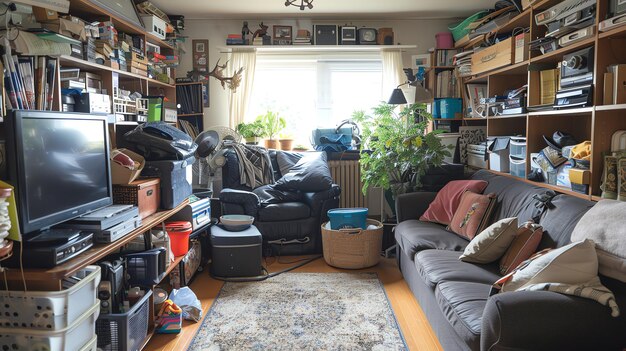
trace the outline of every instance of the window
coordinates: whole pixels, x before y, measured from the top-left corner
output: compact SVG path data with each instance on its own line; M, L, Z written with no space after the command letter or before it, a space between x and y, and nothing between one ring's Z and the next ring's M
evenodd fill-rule
M277 111L287 122L287 129L284 131L295 139L295 143L309 145L312 130L319 127L328 128L334 127L341 121L350 117L355 110L369 110L383 100L382 89L382 64L379 57L321 58L310 55L283 57L258 55L253 89L246 120L250 121L269 110Z

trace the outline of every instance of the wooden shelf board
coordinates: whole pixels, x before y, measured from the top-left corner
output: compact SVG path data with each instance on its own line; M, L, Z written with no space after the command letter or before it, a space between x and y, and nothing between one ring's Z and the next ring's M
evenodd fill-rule
M616 104L612 105L603 105L595 106L596 111L604 111L619 110L626 109L626 104Z
M202 113L193 113L189 114L179 114L176 116L181 117L185 117L200 116L204 114Z
M590 200L590 194L583 194L575 192L570 189L564 187L552 185L547 183L537 182L532 181L524 178L517 177L508 173L505 173L492 170L488 170L488 171L498 175L504 176L510 178L516 179L518 180L532 185L549 189L565 194L587 200Z
M203 82L186 82L182 83L175 83L175 86L182 86L197 85L201 85L205 83Z
M488 76L495 75L520 75L528 73L528 68L529 60L525 60L516 64L506 66L474 76L467 80L468 83L474 83L478 81L486 81Z
M486 119L491 120L505 120L513 118L526 118L527 116L527 114L513 114L509 115L504 115L489 117Z
M600 32L598 36L600 39L607 38L614 38L612 37L619 38L626 37L626 25L622 25L618 27L605 32Z
M460 121L463 119L461 118L434 118L431 120L436 121Z
M119 75L131 78L135 78L147 81L151 84L155 84L161 86L170 88L174 88L175 86L153 79L140 75L129 72L116 69L107 66L73 57L71 56L63 55L59 57L61 65L69 66L73 66L79 68L83 70L95 72L103 70L111 72L118 73Z
M450 69L454 69L457 67L455 66L433 66L429 68L431 69L435 69L435 70L439 69L444 70Z
M597 202L603 199L601 198L603 197L596 195L592 195L591 198L591 200Z
M167 269L165 273L164 278L168 276L179 264L185 256L186 255L176 256L173 262L171 262Z
M460 45L455 42L455 44L454 48L457 49L462 49L466 48L471 47L483 41L484 39L484 35L480 35Z
M161 211L142 219L142 226L134 230L120 239L110 244L96 244L90 249L67 262L52 268L44 269L24 269L25 274L29 280L41 280L62 279L82 268L97 261L114 252L131 241L138 236L164 221L183 208L188 204L188 200L185 201L173 209L169 210ZM21 279L20 269L7 268L7 278L11 280L17 279Z
M485 121L486 123L487 119L485 118L463 118L463 121Z
M545 111L529 112L528 115L530 116L540 116L563 115L574 115L587 114L592 112L594 108L592 107L587 107L583 108L568 109L556 110Z
M525 10L513 18L504 26L498 29L498 33L507 33L512 32L516 28L525 28L529 27L530 23L530 17L531 9L530 7Z
M218 46L218 50L223 53L227 53L241 51L252 51L272 53L273 52L379 52L385 49L413 50L418 47L415 45L267 45L263 46L245 45Z
M566 47L560 48L554 51L529 59L531 63L544 63L553 62L555 63L561 61L564 54L570 53L578 50L584 47L590 46L595 43L595 36L581 41L572 45Z

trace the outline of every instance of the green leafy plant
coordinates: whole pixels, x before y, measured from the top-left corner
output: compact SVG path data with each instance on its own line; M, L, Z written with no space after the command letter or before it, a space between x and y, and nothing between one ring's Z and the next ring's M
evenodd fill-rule
M263 123L259 117L256 120L250 123L241 123L236 126L236 130L243 138L248 139L259 138L263 137L266 133Z
M435 167L441 165L445 157L450 155L449 148L443 145L437 136L441 131L427 132L432 117L426 110L424 105L414 104L406 108L397 114L394 110L397 106L382 103L371 110L373 114L369 115L362 111L353 112L353 119L360 124L362 132L362 148L367 148L361 152L360 162L364 193L371 187L380 187L386 190L390 190L394 195L412 191L421 186L420 179L430 167ZM416 121L415 116L420 116Z
M268 110L265 114L258 117L260 119L265 131L265 135L264 136L269 138L270 140L274 140L277 135L286 127L286 122L284 118L279 116L279 113Z

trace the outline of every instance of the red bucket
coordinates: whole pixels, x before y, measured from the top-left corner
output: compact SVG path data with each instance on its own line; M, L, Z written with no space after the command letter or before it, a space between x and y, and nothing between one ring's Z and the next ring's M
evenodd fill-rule
M189 237L192 232L192 224L187 221L176 221L172 222L165 222L165 229L170 238L170 244L172 252L174 256L181 256L187 254L189 247Z

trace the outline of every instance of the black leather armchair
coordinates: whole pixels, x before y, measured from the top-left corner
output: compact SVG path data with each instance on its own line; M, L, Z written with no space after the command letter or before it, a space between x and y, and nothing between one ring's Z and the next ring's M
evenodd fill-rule
M254 189L247 189L239 184L239 175L233 176L233 172L238 173L237 155L227 154L227 163L223 169L223 189L219 196L222 207L223 214L245 214L255 217L255 225L263 235L264 252L266 256L315 254L322 252L321 233L321 223L328 221L327 210L339 207L340 187L332 182L326 159L325 153L307 153L305 158L298 160L303 155L271 150L272 170L277 182ZM315 159L308 169L306 159ZM287 176L283 178L281 167ZM289 167L289 162L293 162L293 168ZM298 190L301 184L303 190Z

